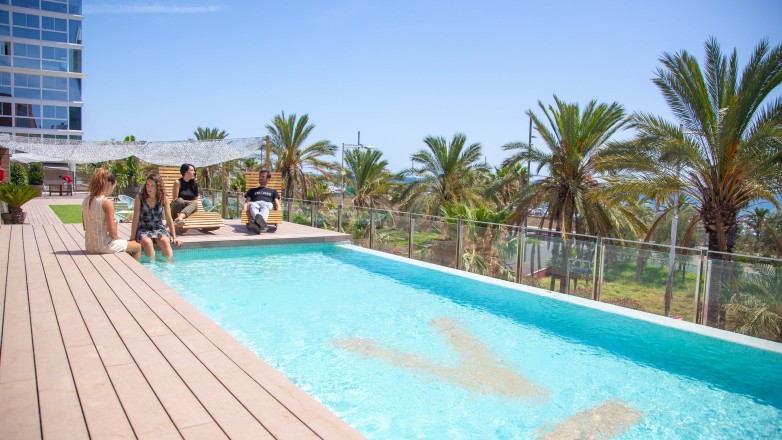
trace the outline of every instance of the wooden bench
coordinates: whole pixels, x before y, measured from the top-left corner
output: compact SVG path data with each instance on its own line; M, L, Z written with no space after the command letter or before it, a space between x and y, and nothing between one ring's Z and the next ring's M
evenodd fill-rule
M271 176L266 187L274 189L282 196L283 185L282 180L282 176L280 172L272 172ZM245 180L245 193L248 188L253 188L258 186L258 181L259 171L250 171L246 173ZM282 222L282 210L271 210L266 224L273 224L278 227ZM245 224L249 223L249 219L247 213L246 203L241 210L241 222Z
M62 196L64 192L66 196L67 195L73 195L73 184L62 179L58 178L58 179L45 180L43 185L48 187L49 195L51 197L53 190L59 190L59 195Z
M196 211L185 220L185 224L182 226L177 225L177 229L185 230L194 229L198 229L204 231L211 231L216 230L223 226L223 219L219 212L206 212L199 196L197 203L198 207ZM170 202L172 199L173 183L182 177L178 167L159 167L158 172L164 183L166 193Z

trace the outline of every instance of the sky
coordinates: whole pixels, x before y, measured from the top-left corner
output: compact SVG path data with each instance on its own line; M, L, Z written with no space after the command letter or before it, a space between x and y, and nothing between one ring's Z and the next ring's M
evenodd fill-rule
M410 155L424 147L424 136L441 136L450 140L457 131L465 134L469 143L481 143L486 162L498 166L508 155L500 146L515 141L527 141L529 121L525 113L529 108L541 115L537 102L553 105L553 94L568 102L618 102L629 112L641 111L672 117L658 89L652 82L661 54L686 50L703 61L703 44L711 36L716 37L725 53L736 49L742 66L763 37L776 46L782 43L782 0L574 1L348 1L182 0L178 2L86 0L84 4L84 138L88 140L121 139L132 133L140 140L156 141L190 139L197 127L217 127L235 138L264 136L275 113L306 115L315 126L308 141L326 140L336 145L355 144L360 130L361 142L380 149L393 172L410 166Z

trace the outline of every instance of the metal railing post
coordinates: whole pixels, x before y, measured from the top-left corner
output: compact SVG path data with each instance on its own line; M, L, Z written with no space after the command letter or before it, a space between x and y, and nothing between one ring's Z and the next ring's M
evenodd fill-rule
M370 249L374 249L375 234L375 212L374 208L370 208L370 220L369 243L369 247Z
M342 216L343 206L342 204L338 205L337 231L340 232L345 232L343 231L342 222Z
M311 221L311 227L315 227L315 206L316 206L314 201L310 201Z
M604 280L605 264L605 251L606 247L604 242L601 240L600 260L599 273L599 280L597 289L597 293L596 300L601 302L602 293L602 289Z
M569 284L570 282L571 250L570 239L566 237L563 241L563 261L565 273L564 282L564 286L563 293L570 294L570 288ZM575 242L575 238L573 241Z
M408 257L412 259L413 258L414 244L414 226L415 222L414 217L411 212L409 215L409 235L408 240L409 242Z
M712 260L708 258L708 252L706 255L706 273L705 290L700 324L707 325L708 321L708 313L710 296L712 273Z
M603 246L602 237L597 237L597 238L593 255L592 270L593 279L592 280L593 285L592 292L592 300L597 300L598 296L597 281L598 281L597 274L599 266L598 265L598 261L600 253L599 251Z
M693 323L698 323L698 308L700 300L701 294L701 280L703 275L704 261L706 254L705 249L701 248L699 251L697 272L696 277L696 283L694 295L693 314Z
M463 267L462 257L463 253L463 239L464 223L462 219L459 219L457 223L457 235L456 258L456 269L461 270Z
M516 273L516 282L523 285L523 262L525 258L526 238L526 228L521 227L517 226L517 250Z

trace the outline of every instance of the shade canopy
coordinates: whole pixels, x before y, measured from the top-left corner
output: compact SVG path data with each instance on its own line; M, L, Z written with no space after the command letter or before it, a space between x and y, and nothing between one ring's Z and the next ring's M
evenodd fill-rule
M12 153L12 159L27 162L39 161L44 162L60 162L93 163L126 158L132 156L144 161L159 165L178 166L184 163L190 163L197 167L212 165L235 159L245 158L256 154L262 145L262 138L244 138L211 140L153 141L126 142L116 141L87 141L44 139L17 137L0 139L0 146L10 149Z

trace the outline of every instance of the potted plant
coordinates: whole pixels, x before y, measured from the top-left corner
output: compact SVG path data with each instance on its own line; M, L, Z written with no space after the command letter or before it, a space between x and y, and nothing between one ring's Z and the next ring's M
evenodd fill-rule
M9 212L2 214L3 223L10 224L22 224L25 218L25 214L21 207L26 203L34 198L39 197L39 193L37 189L25 184L5 184L0 186L0 200L8 205Z

